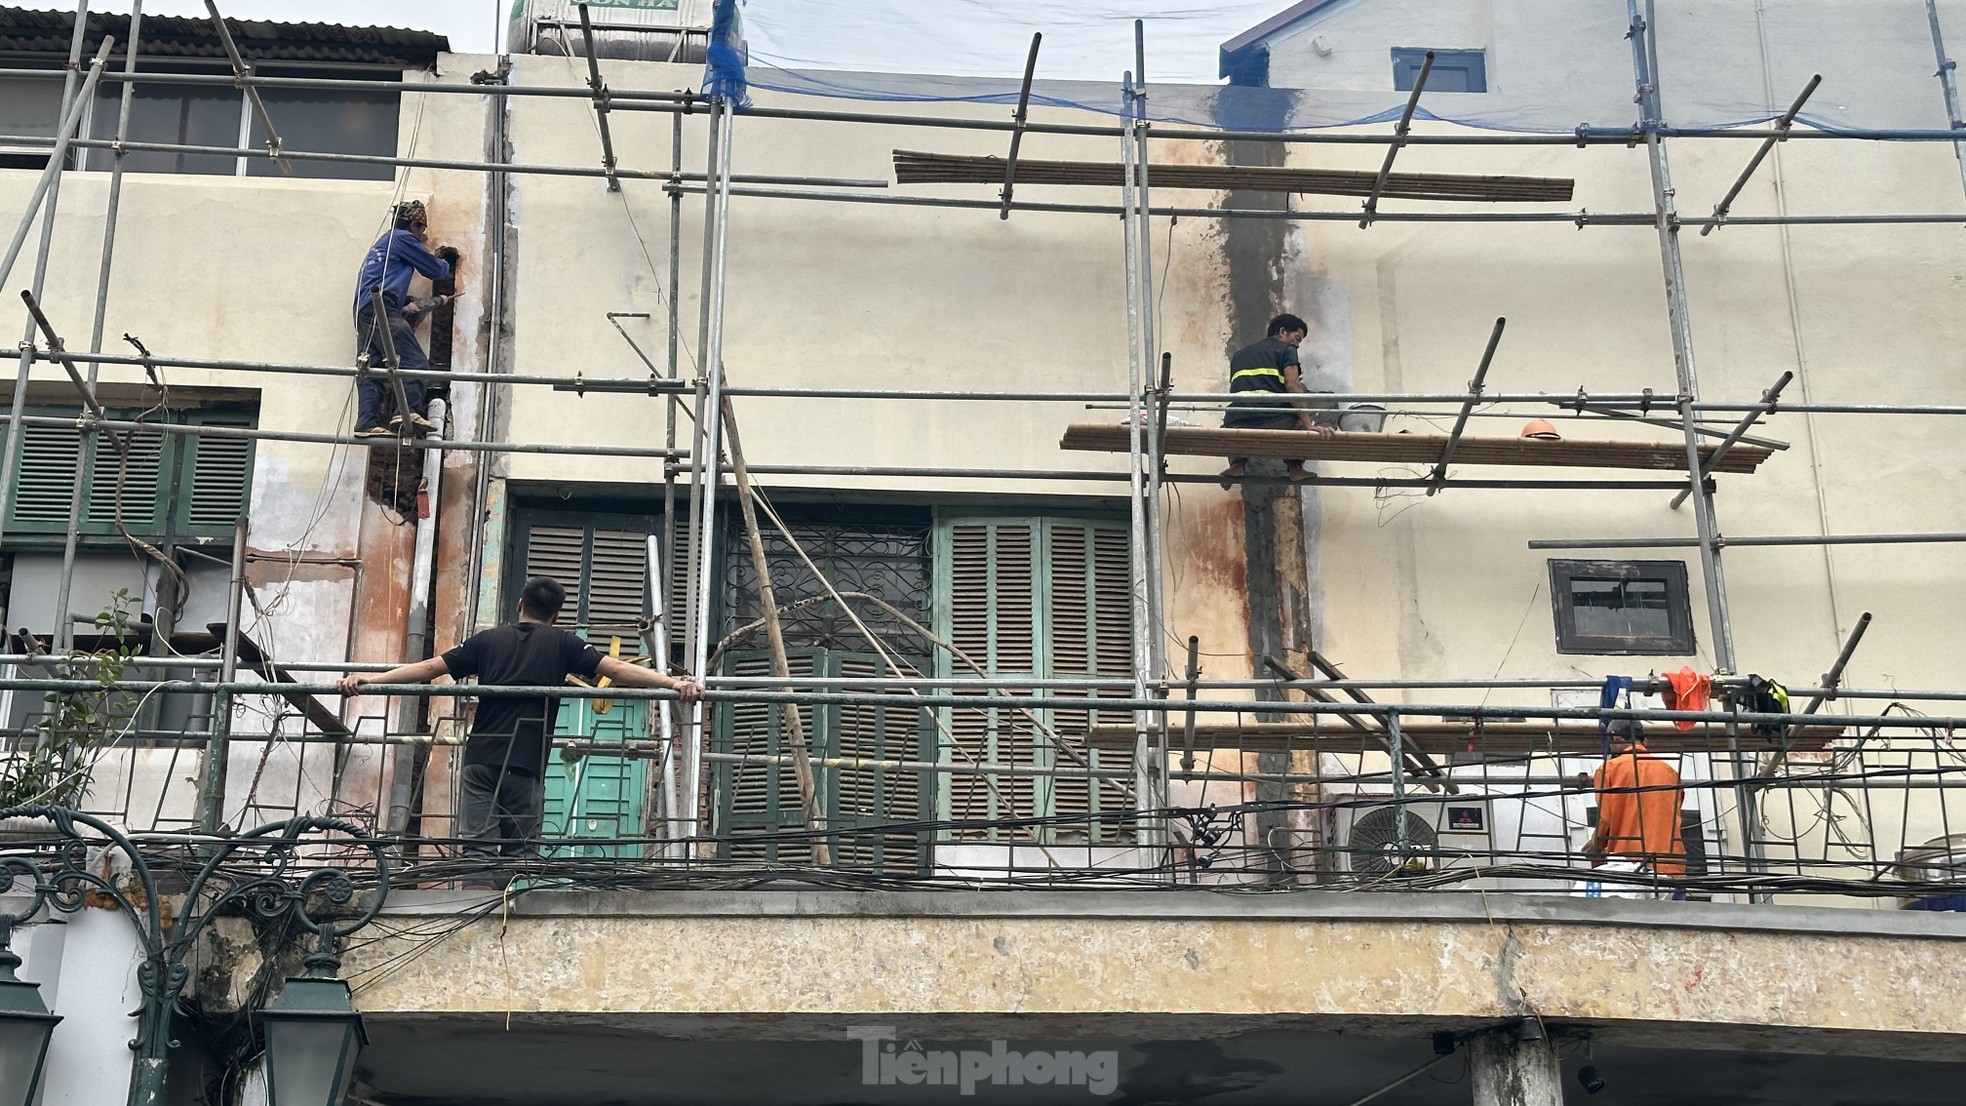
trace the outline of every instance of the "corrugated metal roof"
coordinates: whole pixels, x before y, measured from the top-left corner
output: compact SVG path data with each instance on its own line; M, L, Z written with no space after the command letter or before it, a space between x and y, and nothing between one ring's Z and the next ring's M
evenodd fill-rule
M362 27L323 23L285 23L227 18L227 24L243 57L250 61L331 62L384 65L401 68L425 68L434 63L437 53L449 51L448 37L424 31L389 27ZM0 7L0 53L67 58L74 25L74 13ZM183 17L145 16L141 29L140 57L225 58L225 51L209 20ZM120 45L128 40L130 17L124 14L92 13L88 16L85 51L93 53L105 34L113 36Z

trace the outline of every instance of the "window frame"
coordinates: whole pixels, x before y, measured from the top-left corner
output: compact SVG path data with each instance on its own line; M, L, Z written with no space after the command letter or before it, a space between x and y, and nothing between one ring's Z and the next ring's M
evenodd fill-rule
M1568 655L1624 655L1693 656L1698 649L1692 620L1690 581L1686 562L1678 560L1575 560L1551 558L1548 564L1557 653ZM1666 586L1667 633L1663 636L1634 634L1591 634L1578 629L1573 583L1581 580L1609 580L1623 582L1638 580L1661 580Z
M229 177L268 180L287 176L263 156L242 155L229 158L179 152L153 152L172 161L171 169L125 167L127 171L145 175ZM310 152L395 156L402 151L402 92L379 88L359 96L389 97L370 105L389 128L369 150L349 150L334 142L299 141L291 129L281 132L284 142ZM255 63L255 73L262 76L371 80L381 84L401 81L405 71L395 67L321 61L270 61ZM245 91L234 86L145 84L139 88L174 90L184 96L198 90L220 89L233 124L224 141L242 149L260 149L253 139L260 126ZM113 139L119 116L123 84L104 81L84 104L77 137L98 141ZM295 162L297 179L384 181L394 179L394 166L352 162ZM222 59L183 58L138 57L148 73L230 75L230 66ZM80 172L106 172L115 165L114 153L108 149L75 147L69 153L68 169ZM21 160L48 156L40 147L8 147L0 150L0 156ZM26 62L26 68L45 69L50 86L58 88L65 72L57 65ZM229 162L230 167L188 170L184 166L187 157ZM268 107L278 124L283 107L276 94ZM133 133L132 141L155 141ZM340 90L355 98L359 90ZM38 169L39 165L23 164L17 167ZM153 91L152 99L169 98Z
M1393 47L1390 52L1393 66L1393 87L1395 91L1410 92L1429 49L1435 54L1432 75L1437 75L1446 70L1459 70L1466 74L1468 87L1460 89L1443 89L1434 87L1431 74L1426 92L1451 92L1457 94L1486 94L1489 90L1486 68L1485 48L1448 49L1424 47Z

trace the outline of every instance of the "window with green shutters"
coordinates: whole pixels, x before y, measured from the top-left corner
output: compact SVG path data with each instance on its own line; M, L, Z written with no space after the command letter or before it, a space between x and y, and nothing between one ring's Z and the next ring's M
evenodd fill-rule
M229 538L236 519L249 505L255 441L249 439L140 430L126 434L127 450L119 450L107 430L86 437L77 426L26 425L22 427L14 493L8 503L7 530L10 545L63 540L67 533L77 468L83 472L83 500L78 533L85 539L120 539L117 520L133 534L150 539ZM182 425L250 428L256 420L247 412L217 410L171 411L168 421ZM80 409L29 406L26 415L76 420ZM110 419L161 421L153 411L108 410Z
M995 680L1130 676L1133 653L1131 579L1126 528L1119 522L1052 517L944 518L936 530L936 629L962 656L941 655L937 670L944 676L975 676L977 667ZM941 787L942 814L954 839L1011 841L1036 839L1066 843L1111 843L1131 838L1130 827L1102 817L1131 806L1131 783L1120 779L1094 781L1085 777L945 774ZM1045 767L1103 766L1078 736L1098 718L1098 710L1080 705L1091 693L1056 689L1034 693L1051 704L1038 709L998 706L945 709L939 748L942 761L960 764L1024 764ZM1029 827L1005 824L1034 819L1049 820Z
M905 704L852 704L808 705L801 713L813 766L814 786L826 823L831 864L836 868L893 873L920 871L925 865L928 839L922 825L932 817L935 796L934 773L892 766L892 762L923 762L932 759L934 745L931 712ZM782 704L744 702L721 705L714 713L714 748L718 753L784 758L782 762L715 763L714 772L720 854L728 859L762 864L809 864L811 852ZM818 648L787 649L788 671L794 676L873 678L892 673L879 655ZM771 676L774 670L767 650L748 650L729 655L720 670L729 676ZM905 667L928 671L927 658L894 658ZM904 688L882 689L899 696Z

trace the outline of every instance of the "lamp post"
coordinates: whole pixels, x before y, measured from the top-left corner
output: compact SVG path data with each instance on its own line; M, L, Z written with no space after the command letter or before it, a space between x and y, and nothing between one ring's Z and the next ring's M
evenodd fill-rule
M387 858L382 844L352 824L320 817L299 817L266 825L218 842L192 877L177 916L166 922L150 865L128 835L90 815L60 807L26 806L0 810L0 819L35 819L49 822L58 840L40 852L0 856L0 892L24 889L30 898L23 912L0 915L0 1106L23 1106L32 1102L47 1044L58 1018L41 1003L36 985L13 978L20 959L7 948L13 926L33 917L45 906L68 914L83 908L85 896L110 899L134 923L142 957L136 974L143 1000L131 1049L136 1053L129 1098L130 1106L158 1106L163 1100L172 1014L189 976L185 960L210 922L229 910L270 922L289 919L313 933L318 945L306 960L309 976L293 980L260 1015L266 1030L269 1097L272 1106L339 1106L353 1076L356 1054L366 1039L346 985L336 978L335 942L373 921L389 888ZM310 901L343 907L355 900L355 879L341 867L303 863L298 847L322 842L302 835L334 833L328 843L359 851L361 873L373 872L375 895L351 920L316 920L309 912ZM111 849L127 857L137 892L134 896L89 864L93 848Z

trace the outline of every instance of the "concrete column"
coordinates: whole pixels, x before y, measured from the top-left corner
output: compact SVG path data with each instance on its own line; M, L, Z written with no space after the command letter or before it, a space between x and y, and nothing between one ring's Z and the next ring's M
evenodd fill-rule
M1474 1106L1563 1106L1560 1066L1554 1048L1539 1032L1527 1040L1513 1027L1481 1034L1469 1042ZM1539 1030L1535 1022L1529 1022L1532 1031Z

